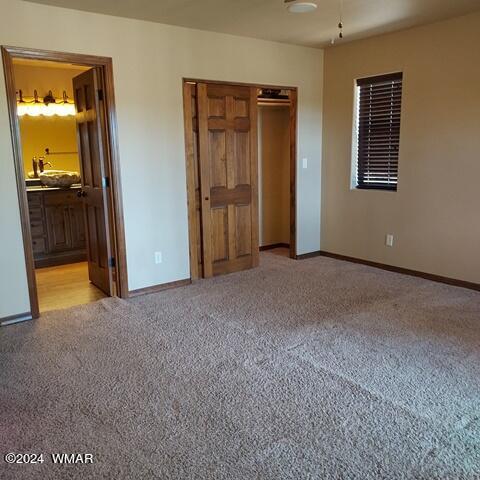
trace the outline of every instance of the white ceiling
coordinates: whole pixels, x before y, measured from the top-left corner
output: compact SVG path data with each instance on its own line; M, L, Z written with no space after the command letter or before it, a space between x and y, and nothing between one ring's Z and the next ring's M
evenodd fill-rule
M282 0L33 0L33 2L124 17L133 18L212 31L315 47L329 46L331 38L337 35L337 26L341 0L317 0L318 7L315 12L304 14L291 14L286 11ZM428 23L480 10L480 0L343 0L345 42L351 40Z

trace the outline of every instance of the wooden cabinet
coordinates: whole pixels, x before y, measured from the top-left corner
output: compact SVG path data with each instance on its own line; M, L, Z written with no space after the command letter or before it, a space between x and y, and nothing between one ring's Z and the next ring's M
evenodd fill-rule
M69 208L69 215L71 238L71 244L72 248L78 248L85 249L86 243L86 239L85 222L83 206L80 200L78 205Z
M86 244L84 220L83 205L82 199L77 196L78 189L62 190L46 189L27 191L28 197L33 250L36 267L59 265L86 260Z

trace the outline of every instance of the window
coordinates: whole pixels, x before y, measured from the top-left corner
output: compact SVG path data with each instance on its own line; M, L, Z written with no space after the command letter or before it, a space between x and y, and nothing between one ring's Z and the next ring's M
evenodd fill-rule
M367 189L397 190L398 174L398 163L402 90L402 72L380 76L358 79L356 83L357 87L356 158L356 188Z

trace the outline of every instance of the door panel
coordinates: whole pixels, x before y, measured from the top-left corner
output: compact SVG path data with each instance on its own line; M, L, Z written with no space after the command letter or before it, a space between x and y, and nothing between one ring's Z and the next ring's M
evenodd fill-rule
M210 166L210 171L211 187L226 186L227 182L226 148L226 136L224 131L213 131L209 133L210 156L209 160Z
M69 214L69 205L49 205L45 207L45 211L47 228L47 233L50 252L60 252L68 250L72 248L72 241L70 233L71 231L71 224Z
M96 219L96 208L86 204L86 216L87 222L86 229L88 233L88 261L96 265L100 264L99 252L97 247L99 243L98 239Z
M105 142L105 135L103 121L103 102L100 101L99 94L101 73L95 69L91 69L74 78L73 83L76 107L77 139L80 160L85 220L85 234L87 242L87 251L89 274L90 281L108 295L112 294L112 270L109 266L109 258L111 258L111 248L109 240L109 221L106 189Z
M234 156L235 182L237 185L248 184L251 175L250 168L250 163L243 160L249 155L250 147L250 136L248 132L235 132L234 141Z
M220 261L228 259L228 239L227 235L228 219L228 210L224 207L217 208L213 208L211 212L212 220L212 235L211 239L212 245L212 254L214 262Z
M197 94L200 178L204 277L251 268L258 265L258 226L257 181L257 91L254 87L200 83L197 86Z
M251 217L251 209L250 205L241 205L236 207L235 215L236 221L236 227L235 231L236 235L236 257L241 257L250 253L252 248L251 231L251 223L249 220Z

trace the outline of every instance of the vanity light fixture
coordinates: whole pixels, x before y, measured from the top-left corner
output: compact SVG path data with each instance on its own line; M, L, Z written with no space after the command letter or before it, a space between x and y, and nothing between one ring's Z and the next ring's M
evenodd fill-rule
M51 90L49 90L48 94L44 97L43 101L45 105L54 104L56 103L55 97L53 95Z
M17 101L17 114L18 116L22 116L25 115L27 107L27 103L24 101L23 96L22 90L19 90L19 98Z
M56 108L55 110L56 103L55 98L54 98L51 90L50 90L43 100L44 107L41 114L45 116L52 116L56 114Z
M75 106L74 102L70 102L66 93L66 91L63 91L62 100L56 103L55 108L56 106L56 115L61 116L75 116L76 112Z
M42 114L42 110L43 104L39 101L37 90L34 90L34 94L33 101L29 102L27 102L25 113L27 115L34 116L38 116Z
M70 101L65 91L64 91L61 99L55 98L51 90L48 93L43 99L43 102L39 100L37 90L34 90L34 96L29 100L25 100L22 90L19 89L17 103L17 115L21 117L25 115L30 116L55 116L74 116L76 112L74 103Z
M307 13L315 11L317 7L316 3L311 1L295 0L284 0L287 10L291 13Z

